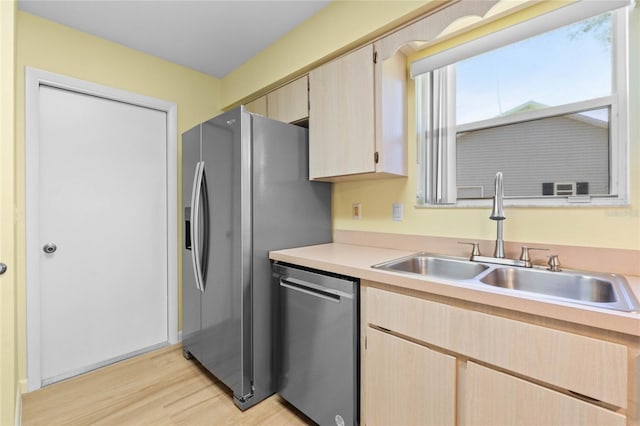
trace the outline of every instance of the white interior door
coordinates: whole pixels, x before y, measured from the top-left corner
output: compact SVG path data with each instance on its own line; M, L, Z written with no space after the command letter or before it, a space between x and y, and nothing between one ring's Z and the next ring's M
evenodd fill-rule
M30 248L39 252L40 328L40 378L45 385L168 342L167 314L167 113L126 103L41 85L39 89L38 220L39 247Z

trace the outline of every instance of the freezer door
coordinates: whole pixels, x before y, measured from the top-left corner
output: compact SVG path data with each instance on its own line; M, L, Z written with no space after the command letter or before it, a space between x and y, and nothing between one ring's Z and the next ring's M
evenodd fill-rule
M202 335L203 355L200 362L232 390L235 398L241 401L251 393L251 335L250 216L250 180L247 176L250 169L250 132L248 114L236 109L205 122L202 126L202 159L206 181L209 217L205 225L208 229L208 263L202 298Z
M273 353L275 308L277 301L277 292L271 287L271 264L269 260L269 251L285 248L332 242L331 217L331 183L311 182L308 178L308 141L306 129L258 116L252 114L253 214L252 234L253 238L253 330L254 386L257 399L267 396L275 391L275 380L273 372Z
M182 231L183 235L182 244L183 266L182 306L183 324L183 344L184 350L197 358L201 356L199 340L199 334L201 327L201 306L200 301L201 293L197 287L192 263L193 243L194 239L191 233L191 220L192 190L196 169L196 165L200 160L200 136L201 126L196 126L182 135Z

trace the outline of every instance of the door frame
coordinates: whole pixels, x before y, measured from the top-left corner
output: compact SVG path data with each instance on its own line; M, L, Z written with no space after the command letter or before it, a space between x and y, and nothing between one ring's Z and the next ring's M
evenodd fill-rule
M178 244L177 165L177 104L170 102L34 68L25 67L25 128L26 204L25 208L26 240L26 287L27 375L27 383L28 391L39 389L42 383L41 370L41 352L40 313L41 304L39 254L39 172L39 116L40 106L39 87L43 85L162 111L167 114L166 142L167 198L167 324L168 345L179 342L178 329Z

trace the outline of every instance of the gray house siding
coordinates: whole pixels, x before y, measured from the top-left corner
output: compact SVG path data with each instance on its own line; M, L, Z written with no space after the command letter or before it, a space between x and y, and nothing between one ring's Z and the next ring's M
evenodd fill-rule
M483 187L484 197L494 196L494 176L497 171L503 171L505 196L541 196L543 182L588 182L589 194L609 194L609 140L607 123L597 120L586 120L569 116L562 116L469 132L457 135L457 187ZM459 199L466 191L459 189Z

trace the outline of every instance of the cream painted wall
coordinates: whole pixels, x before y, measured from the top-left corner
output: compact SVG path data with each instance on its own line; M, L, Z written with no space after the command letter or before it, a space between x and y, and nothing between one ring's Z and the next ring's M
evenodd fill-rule
M221 83L218 79L76 30L18 11L16 26L17 33L16 40L17 59L16 74L16 164L15 181L18 211L16 264L18 291L17 295L19 374L21 380L26 379L25 244L24 212L25 198L24 163L25 156L24 135L24 70L26 66L40 69L173 102L178 105L178 141L182 132L220 112L220 101ZM183 227L177 226L180 233ZM182 160L178 157L179 166Z
M408 4L401 2L353 2L349 5L339 1L328 6L317 15L279 40L263 52L223 79L223 105L232 104L274 82L328 56L333 52L355 44L369 33L375 33L376 26L385 26L426 5ZM333 229L402 233L449 237L464 239L495 239L495 224L488 219L488 209L435 208L419 209L414 207L416 186L415 171L416 135L410 133L408 142L409 162L409 178L340 183L334 184L333 199ZM555 244L640 250L640 125L632 118L640 115L638 79L630 78L630 179L631 205L627 207L605 208L506 208L507 218L505 225L505 239L540 244ZM640 73L640 11L637 7L631 11L630 58L630 77ZM554 1L518 13L530 16L558 6L568 1ZM405 219L401 222L391 221L392 202L404 202ZM414 95L410 86L408 129L415 129ZM358 221L351 218L351 206L355 201L362 204L362 219ZM433 52L457 41L448 38L441 46L433 45ZM332 23L354 22L356 30Z
M0 425L11 425L15 424L16 396L19 389L18 354L18 338L16 316L17 305L16 294L17 293L15 267L15 191L14 180L15 158L15 86L14 82L15 68L15 21L16 5L15 0L0 1L0 175L0 261L6 264L8 269L0 278Z

